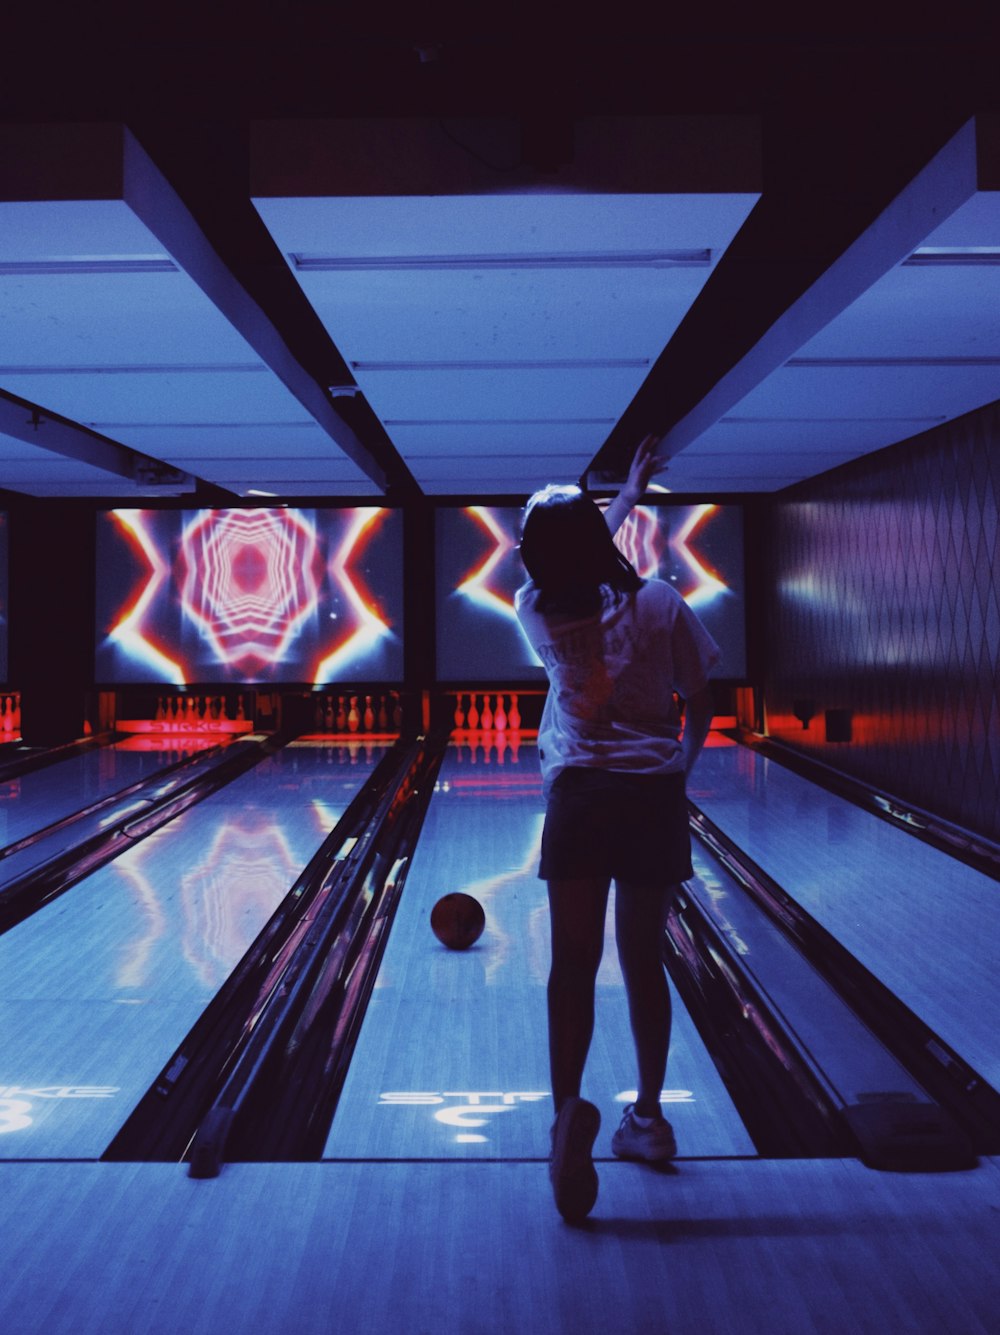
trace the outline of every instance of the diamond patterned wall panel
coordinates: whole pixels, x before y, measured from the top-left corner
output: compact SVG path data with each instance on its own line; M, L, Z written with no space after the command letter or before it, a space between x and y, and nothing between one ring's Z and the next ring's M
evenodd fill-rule
M802 484L775 505L767 563L768 615L765 697L768 733L837 768L1000 843L1000 547L998 543L998 500L1000 496L1000 403ZM828 741L828 710L850 710L850 741ZM808 727L796 716L809 714Z

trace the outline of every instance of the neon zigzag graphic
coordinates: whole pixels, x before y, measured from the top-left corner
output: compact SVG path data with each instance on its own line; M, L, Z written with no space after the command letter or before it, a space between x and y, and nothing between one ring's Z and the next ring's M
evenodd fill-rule
M487 507L471 506L464 511L474 519L492 540L494 545L458 586L456 591L468 597L476 604L510 619L516 619L512 601L489 586L489 581L508 553L514 549L515 543Z
M320 598L321 562L317 529L300 511L198 511L182 531L176 572L171 567L146 525L148 512L121 510L111 513L146 565L142 584L108 635L111 640L150 671L153 678L184 686L190 678L185 666L156 645L150 626L157 601L167 597L176 583L185 617L195 625L219 662L234 666L247 662L272 666L285 660L305 623L316 614ZM311 678L315 685L329 680L391 631L350 565L387 511L371 506L348 512L348 530L328 564L329 579L344 597L359 627L319 660Z
M512 599L490 586L491 578L516 543L486 507L466 507L465 511L483 529L494 544L455 589L479 605L512 621L516 620ZM718 508L712 503L693 507L691 515L670 539L670 545L693 580L692 586L682 593L689 605L696 608L711 602L718 595L728 591L727 585L704 564L690 545L697 531ZM639 505L630 514L614 539L644 579L655 575L660 563L659 528L655 512Z
M169 568L157 549L155 542L144 526L145 511L137 510L117 510L112 512L113 517L145 559L149 568L149 576L132 603L109 633L109 638L121 647L125 653L149 668L154 679L168 682L175 685L185 685L186 679L183 667L154 645L141 626L151 607L169 580Z
M359 509L354 512L352 523L340 546L330 560L329 568L332 579L340 588L360 623L359 627L346 642L319 662L313 674L314 685L335 680L351 660L369 650L383 638L390 634L390 628L378 614L370 595L366 598L348 568L348 564L364 535L370 536L387 512L382 509Z
M695 587L683 595L690 606L696 608L711 602L718 595L728 591L727 585L705 566L691 549L688 544L705 520L719 508L713 503L694 507L691 517L685 522L680 531L672 540L672 544L696 578Z

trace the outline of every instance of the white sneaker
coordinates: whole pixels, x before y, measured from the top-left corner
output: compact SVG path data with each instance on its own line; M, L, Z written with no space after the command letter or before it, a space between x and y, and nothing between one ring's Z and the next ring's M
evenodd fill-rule
M668 1160L676 1156L677 1150L674 1132L669 1122L661 1118L654 1120L647 1126L641 1126L635 1121L634 1104L629 1104L625 1109L620 1125L613 1135L611 1145L613 1153L619 1157L655 1162Z
M552 1127L552 1150L549 1171L557 1208L564 1219L572 1223L579 1222L587 1216L595 1204L598 1193L598 1177L592 1161L592 1148L600 1126L600 1112L594 1105L583 1099L575 1097L565 1101Z

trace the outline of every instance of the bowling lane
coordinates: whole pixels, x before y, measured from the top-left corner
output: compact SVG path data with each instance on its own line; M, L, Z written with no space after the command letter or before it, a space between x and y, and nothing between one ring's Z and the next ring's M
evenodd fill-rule
M543 812L537 747L524 742L517 752L489 750L452 745L444 761L324 1154L327 1159L547 1159L552 1116L547 1065L546 986L550 934L545 891L536 874ZM755 1155L755 1150L694 1027L675 995L675 1025L665 1092L665 1113L676 1126L681 1156ZM599 1157L609 1157L609 1138L635 1086L632 1040L614 946L614 921L610 912L598 986L596 1029L583 1092L600 1107L604 1126L596 1148ZM456 890L474 895L485 907L487 926L477 945L463 953L447 951L429 929L430 908L443 893Z
M36 771L0 783L0 849L55 821L166 767L214 744L218 738L172 740L160 750L135 748L134 738L92 749Z
M748 748L729 743L705 749L690 784L690 798L734 841L890 989L996 1088L1000 1088L1000 1050L996 1042L996 1018L1000 1011L1000 972L997 968L997 942L1000 938L1000 886L988 877Z
M0 938L0 1156L7 1158L97 1158L245 951L380 758L384 748L358 743L343 745L300 742L289 745L107 865Z

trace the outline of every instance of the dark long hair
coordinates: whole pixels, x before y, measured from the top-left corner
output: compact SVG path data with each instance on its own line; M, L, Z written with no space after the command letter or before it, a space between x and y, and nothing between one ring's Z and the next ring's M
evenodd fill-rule
M643 583L634 568L616 546L602 514L594 502L575 486L548 486L531 498L526 507L520 546L521 559L538 592L535 606L538 611L588 614L597 610L601 603L601 586L606 585L622 593L634 592Z

